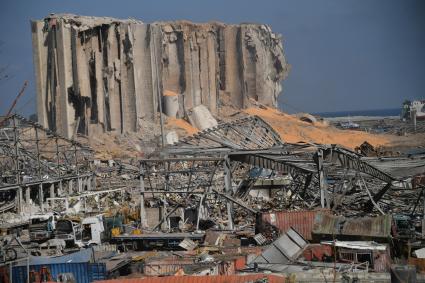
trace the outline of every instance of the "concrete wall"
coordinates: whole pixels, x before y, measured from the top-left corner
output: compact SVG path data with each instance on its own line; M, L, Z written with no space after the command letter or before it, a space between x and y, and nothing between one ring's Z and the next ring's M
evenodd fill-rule
M159 102L165 91L171 91L178 94L179 108L177 117L187 117L187 111L198 105L203 104L215 115L219 115L220 105L220 95L227 94L234 106L241 108L249 106L249 98L270 106L277 106L277 97L281 90L281 82L287 74L289 68L286 62L280 37L272 32L268 26L253 24L229 25L217 23L194 24L186 21L145 23L135 20L121 20L110 18L86 17L70 15L53 15L43 20L32 22L33 50L37 87L37 113L41 124L70 138L77 132L87 135L105 131L113 131L122 133L138 131L144 121L156 122Z

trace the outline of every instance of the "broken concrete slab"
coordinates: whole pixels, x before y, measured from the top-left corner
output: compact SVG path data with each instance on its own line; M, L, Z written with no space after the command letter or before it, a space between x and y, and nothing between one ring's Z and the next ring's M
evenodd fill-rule
M177 143L179 141L177 133L175 131L171 131L166 134L166 143L167 145L171 145Z
M179 246L188 251L192 251L193 250L197 247L198 247L198 244L191 240L192 239L186 238L184 240L179 243Z
M208 109L208 108L203 105L199 105L190 110L189 115L188 115L190 123L195 127L201 130L203 130L214 127L218 125L217 121L212 115Z

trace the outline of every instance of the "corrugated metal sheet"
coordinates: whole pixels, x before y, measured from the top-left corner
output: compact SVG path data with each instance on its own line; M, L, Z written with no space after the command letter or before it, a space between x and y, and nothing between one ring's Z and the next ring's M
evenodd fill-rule
M78 283L88 283L92 282L96 280L102 280L106 279L106 267L104 263L63 263L59 264L30 265L30 271L40 271L41 267L47 267L54 280L61 273L72 273ZM27 270L26 266L14 266L13 269L13 282L26 282L27 276Z
M41 265L60 264L72 262L73 263L85 263L90 261L93 257L93 249L89 248L87 249L83 249L73 253L60 256L30 256L30 265ZM22 266L26 266L26 262L21 262L17 265Z
M88 264L89 268L89 272L90 276L89 277L91 281L103 280L107 278L107 274L106 267L105 263L90 263Z
M308 244L294 229L290 228L286 233L281 236L276 240L259 256L252 262L250 264L254 263L263 264L273 264L280 263L282 264L289 263L296 259L303 251Z
M160 260L151 260L145 263L143 269L143 273L147 276L158 276L171 275L176 273L180 268L184 268L186 266L194 265L194 259L183 259L165 258Z
M336 216L324 213L318 213L315 215L313 229L312 231L314 235L315 234L335 235L339 234L339 227L340 219L344 219L343 218L342 216Z
M178 276L156 277L145 278L131 279L123 279L109 280L99 281L95 283L230 283L228 282L237 283L243 283L252 282L255 280L263 279L267 278L267 282L272 283L285 283L285 277L276 275L262 274L251 274L249 275L233 275L211 276Z
M245 268L246 266L246 264L247 260L245 256L241 256L234 260L234 265L236 270L241 270Z
M315 216L320 212L325 213L329 213L329 210L316 210L312 211L286 211L267 213L263 213L262 216L263 221L265 221L278 228L282 233L286 233L290 227L294 228L297 232L301 234L304 238L308 240L312 240L312 234L314 223Z
M383 238L387 238L391 236L392 216L390 215L384 215L376 217L368 217L347 219L342 216L336 216L324 213L317 213L314 220L313 234L330 235L336 235L357 236L362 237Z
M391 236L392 215L383 215L376 217L367 217L355 219L347 219L343 226L341 235L355 235L373 237L387 238Z
M389 253L389 250L388 250L384 252L374 252L374 257L373 268L375 272L388 272L390 271L391 263L391 257Z

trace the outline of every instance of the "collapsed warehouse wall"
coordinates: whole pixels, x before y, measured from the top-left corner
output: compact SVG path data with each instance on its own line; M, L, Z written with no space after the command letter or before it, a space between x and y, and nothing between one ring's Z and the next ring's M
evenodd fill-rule
M121 20L110 18L86 17L71 15L52 15L42 20L32 22L33 50L37 87L37 110L39 123L69 138L78 132L87 135L105 131L126 132L137 132L144 121L156 122L156 114L161 106L169 116L185 117L193 107L203 104L214 114L220 114L220 96L227 95L234 106L241 108L248 107L250 98L269 106L277 106L277 98L281 90L281 83L287 74L289 67L285 60L281 38L266 25L252 24L228 25L221 23L194 24L186 21L145 23L135 20Z

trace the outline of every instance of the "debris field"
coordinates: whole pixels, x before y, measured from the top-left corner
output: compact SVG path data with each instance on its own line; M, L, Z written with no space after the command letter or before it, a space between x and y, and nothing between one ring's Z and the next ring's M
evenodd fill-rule
M284 56L281 38L266 25L256 24L229 25L218 22L199 24L184 21L145 23L140 21L64 14L53 15L31 23L37 90L37 123L14 113L0 119L0 221L1 237L0 278L5 282L198 282L327 282L331 280L343 282L389 282L397 278L402 282L406 278L424 279L425 269L425 152L406 153L390 147L396 136L338 128L317 117L304 113L290 116L276 109L282 81L291 69Z

